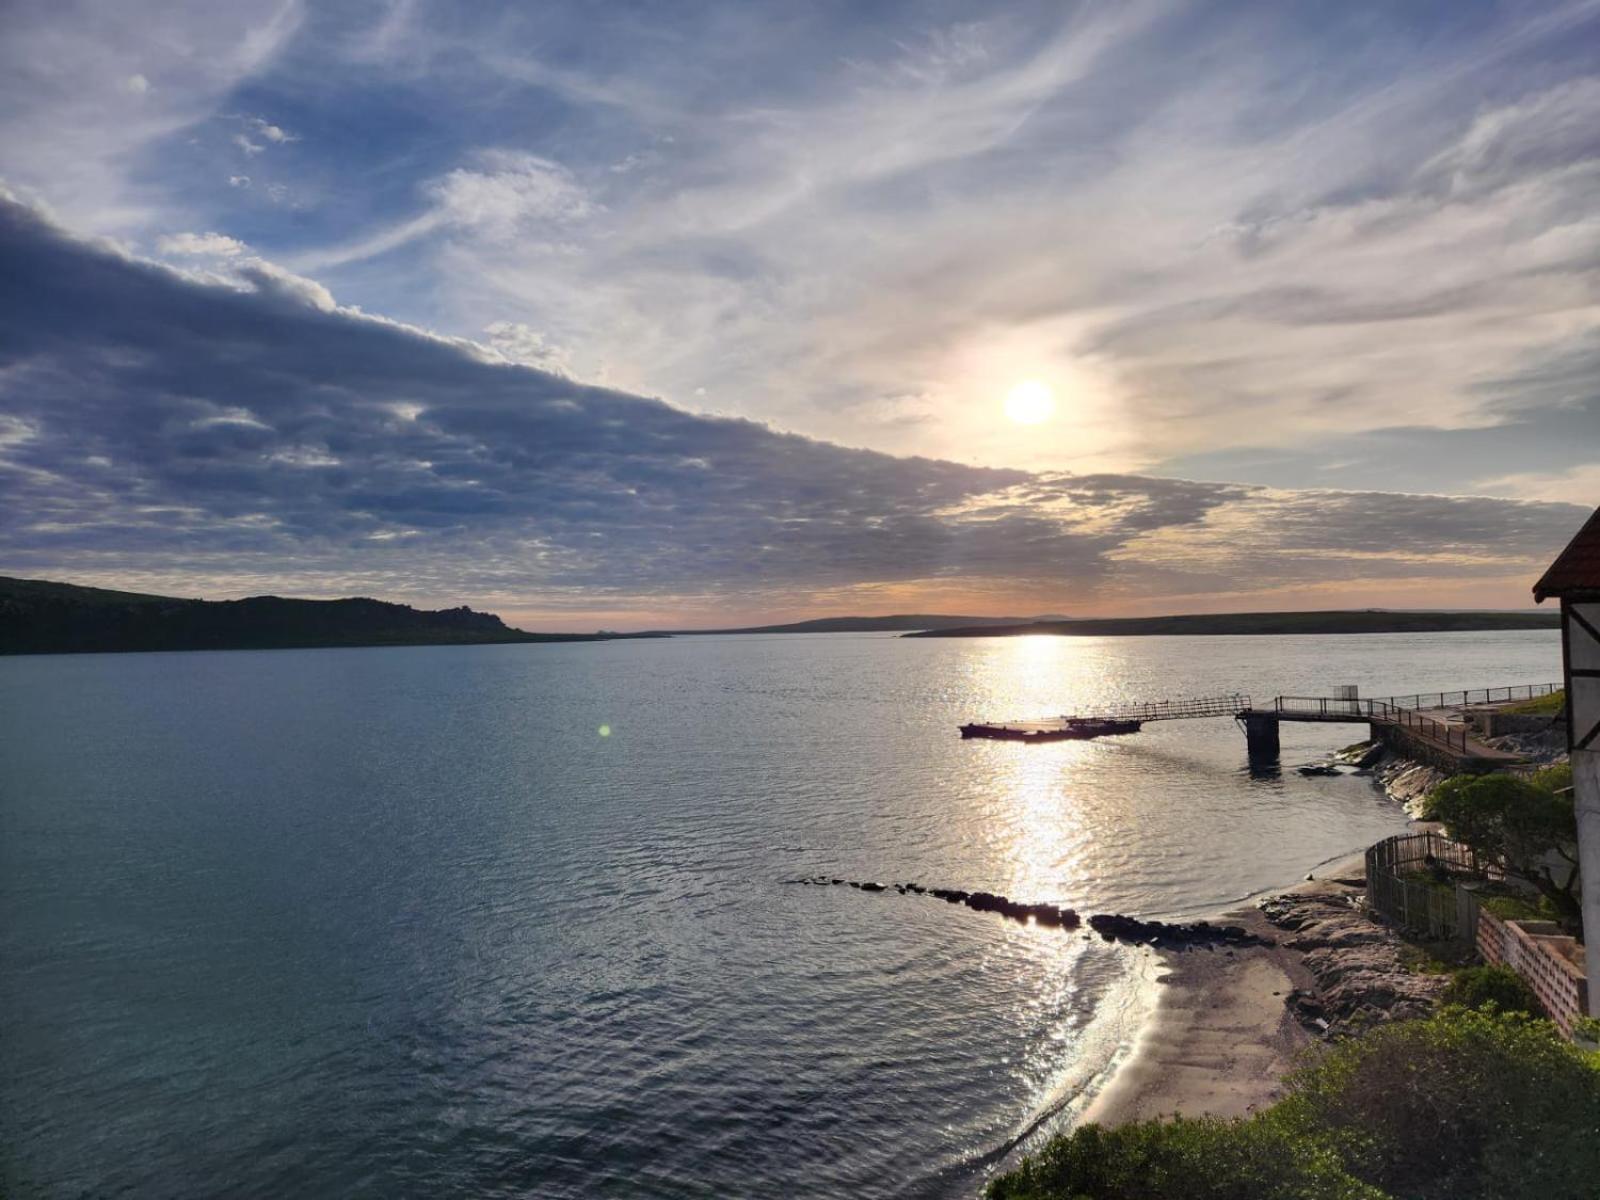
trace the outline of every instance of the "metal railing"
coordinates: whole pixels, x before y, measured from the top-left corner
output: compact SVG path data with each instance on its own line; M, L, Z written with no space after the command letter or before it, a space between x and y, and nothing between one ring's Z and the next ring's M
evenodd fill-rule
M1366 849L1366 894L1368 906L1402 928L1432 938L1470 945L1476 937L1479 905L1476 896L1468 888L1447 885L1446 880L1427 881L1405 877L1416 872L1441 869L1448 874L1473 874L1478 867L1470 849L1437 832L1390 837Z
M1401 708L1464 707L1472 705L1497 703L1533 699L1563 691L1564 684L1552 683L1517 685L1433 693L1421 693L1404 696L1381 697L1382 702Z
M1468 739L1466 726L1454 726L1423 714L1415 709L1397 705L1385 700L1279 696L1272 702L1275 712L1331 721L1367 721L1393 725L1466 754Z
M1232 693L1227 695L1132 703L1093 710L1087 713L1062 716L1061 720L1085 720L1150 721L1233 716L1251 707L1250 696L1242 693Z

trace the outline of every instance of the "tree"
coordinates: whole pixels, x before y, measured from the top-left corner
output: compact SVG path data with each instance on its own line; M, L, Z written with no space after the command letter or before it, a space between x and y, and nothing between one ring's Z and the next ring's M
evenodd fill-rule
M1555 791L1538 777L1529 780L1498 773L1478 776L1456 776L1443 782L1429 795L1423 816L1443 823L1452 837L1469 847L1482 865L1498 868L1508 876L1524 880L1544 894L1564 920L1576 920L1581 910L1576 821L1571 791Z

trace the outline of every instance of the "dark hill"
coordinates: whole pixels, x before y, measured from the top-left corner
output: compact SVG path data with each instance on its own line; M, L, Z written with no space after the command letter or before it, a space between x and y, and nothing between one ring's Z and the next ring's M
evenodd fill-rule
M977 625L930 630L904 635L910 637L989 637L1045 634L1063 636L1214 635L1301 635L1526 630L1559 628L1558 612L1439 611L1435 612L1366 610L1360 611L1281 612L1176 615L1145 618L1119 618L1040 621L1010 625Z
M499 617L463 607L432 612L366 598L323 601L262 596L233 601L209 601L114 591L53 582L0 577L0 654L189 650L308 648L315 647L592 641L619 635L549 634L529 633L506 626Z

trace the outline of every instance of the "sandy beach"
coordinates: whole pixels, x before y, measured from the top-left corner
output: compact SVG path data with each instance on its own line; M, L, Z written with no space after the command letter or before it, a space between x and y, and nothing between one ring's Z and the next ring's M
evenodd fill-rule
M1281 1078L1312 1039L1287 1008L1285 998L1293 989L1312 990L1315 984L1298 951L1284 947L1282 931L1270 924L1252 901L1220 917L1276 944L1235 949L1195 947L1163 951L1159 1001L1132 1053L1085 1110L1083 1119L1109 1125L1170 1115L1235 1117L1246 1115L1272 1103L1281 1093ZM1313 880L1282 890L1308 896L1348 891L1331 881L1361 875L1363 855L1355 853L1318 868Z

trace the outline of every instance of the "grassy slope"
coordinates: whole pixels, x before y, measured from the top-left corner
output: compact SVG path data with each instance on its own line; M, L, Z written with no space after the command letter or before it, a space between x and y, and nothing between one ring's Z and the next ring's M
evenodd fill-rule
M1558 691L1548 695L1503 706L1501 711L1511 714L1553 717L1563 711L1565 706L1565 691Z

